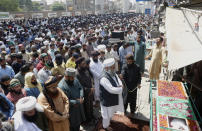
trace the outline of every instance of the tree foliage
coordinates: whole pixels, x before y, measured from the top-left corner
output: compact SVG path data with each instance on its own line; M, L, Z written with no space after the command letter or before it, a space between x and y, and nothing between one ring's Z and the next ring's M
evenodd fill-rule
M37 2L32 2L32 10L35 11L41 11L42 9L41 5Z
M19 2L19 7L25 11L32 11L32 1L30 0L18 0Z
M64 6L62 6L64 5L58 2L54 2L51 7L52 11L54 11L65 10Z
M18 0L0 0L0 11L4 12L15 11L19 11L19 5Z

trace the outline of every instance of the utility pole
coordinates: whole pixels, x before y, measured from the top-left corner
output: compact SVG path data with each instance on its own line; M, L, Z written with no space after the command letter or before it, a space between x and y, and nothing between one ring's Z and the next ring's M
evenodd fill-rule
M66 1L66 13L68 11L67 4L67 0Z

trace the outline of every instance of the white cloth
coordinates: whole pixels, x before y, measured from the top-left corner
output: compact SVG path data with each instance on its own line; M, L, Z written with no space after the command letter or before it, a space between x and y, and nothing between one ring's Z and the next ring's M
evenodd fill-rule
M127 55L131 55L132 54L133 56L133 46L131 45L126 48Z
M81 56L85 58L85 59L89 59L89 57L87 51L84 51L82 48L81 50L80 53L81 51Z
M28 122L28 121L24 119L21 111L17 111L13 116L14 120L14 127L15 131L43 131L36 126L38 125L36 125L32 122Z
M38 80L42 83L45 83L48 79L50 75L51 77L51 72L49 70L45 70L43 67L38 73L37 76Z
M121 81L118 76L117 74L116 76L118 79L118 84L116 78L114 77L112 77L117 84L118 85L122 87L113 87L109 80L106 78L105 77L101 78L100 83L109 93L114 94L118 94L119 96L118 105L109 107L106 107L101 104L101 113L103 120L103 127L106 128L109 126L110 122L110 120L114 114L114 113L119 112L125 113L124 112L124 108L123 101L122 90L123 90L122 86L123 86Z
M49 49L48 52L48 53L51 57L52 61L55 61L55 50L53 50Z
M117 72L119 67L118 66L119 56L117 51L114 51L112 48L111 53L111 54L115 60L115 69Z
M106 49L105 54L105 59L113 58L113 54L112 56L111 51L109 53Z
M99 86L100 82L99 81L103 73L104 69L104 67L102 63L98 60L98 61L96 64L91 58L90 66L90 70L93 75L95 90L95 100L100 100L99 95L100 97L99 93L99 89L100 85Z

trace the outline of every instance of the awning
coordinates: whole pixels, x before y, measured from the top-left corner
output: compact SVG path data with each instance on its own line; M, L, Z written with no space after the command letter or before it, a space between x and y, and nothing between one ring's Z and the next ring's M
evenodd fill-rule
M166 13L166 33L167 37L168 53L168 57L169 65L168 69L171 70L173 70L181 68L199 61L202 60L202 43L201 45L199 38L198 40L192 29L187 21L185 16L184 15L182 10L167 8Z

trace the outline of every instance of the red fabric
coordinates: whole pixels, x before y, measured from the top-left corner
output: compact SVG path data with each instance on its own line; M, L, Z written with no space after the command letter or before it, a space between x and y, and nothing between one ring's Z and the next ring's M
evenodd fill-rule
M149 131L149 122L144 121L135 119L129 119L128 117L121 115L114 115L111 121L110 127L114 130L112 131ZM102 127L102 118L98 123L95 129L93 130L96 131L104 131Z
M22 90L22 94L18 95L14 93L9 92L7 95L7 98L15 105L19 99L20 99L26 96L26 92L23 88Z
M44 67L44 65L42 61L41 61L37 64L36 68L38 71Z

